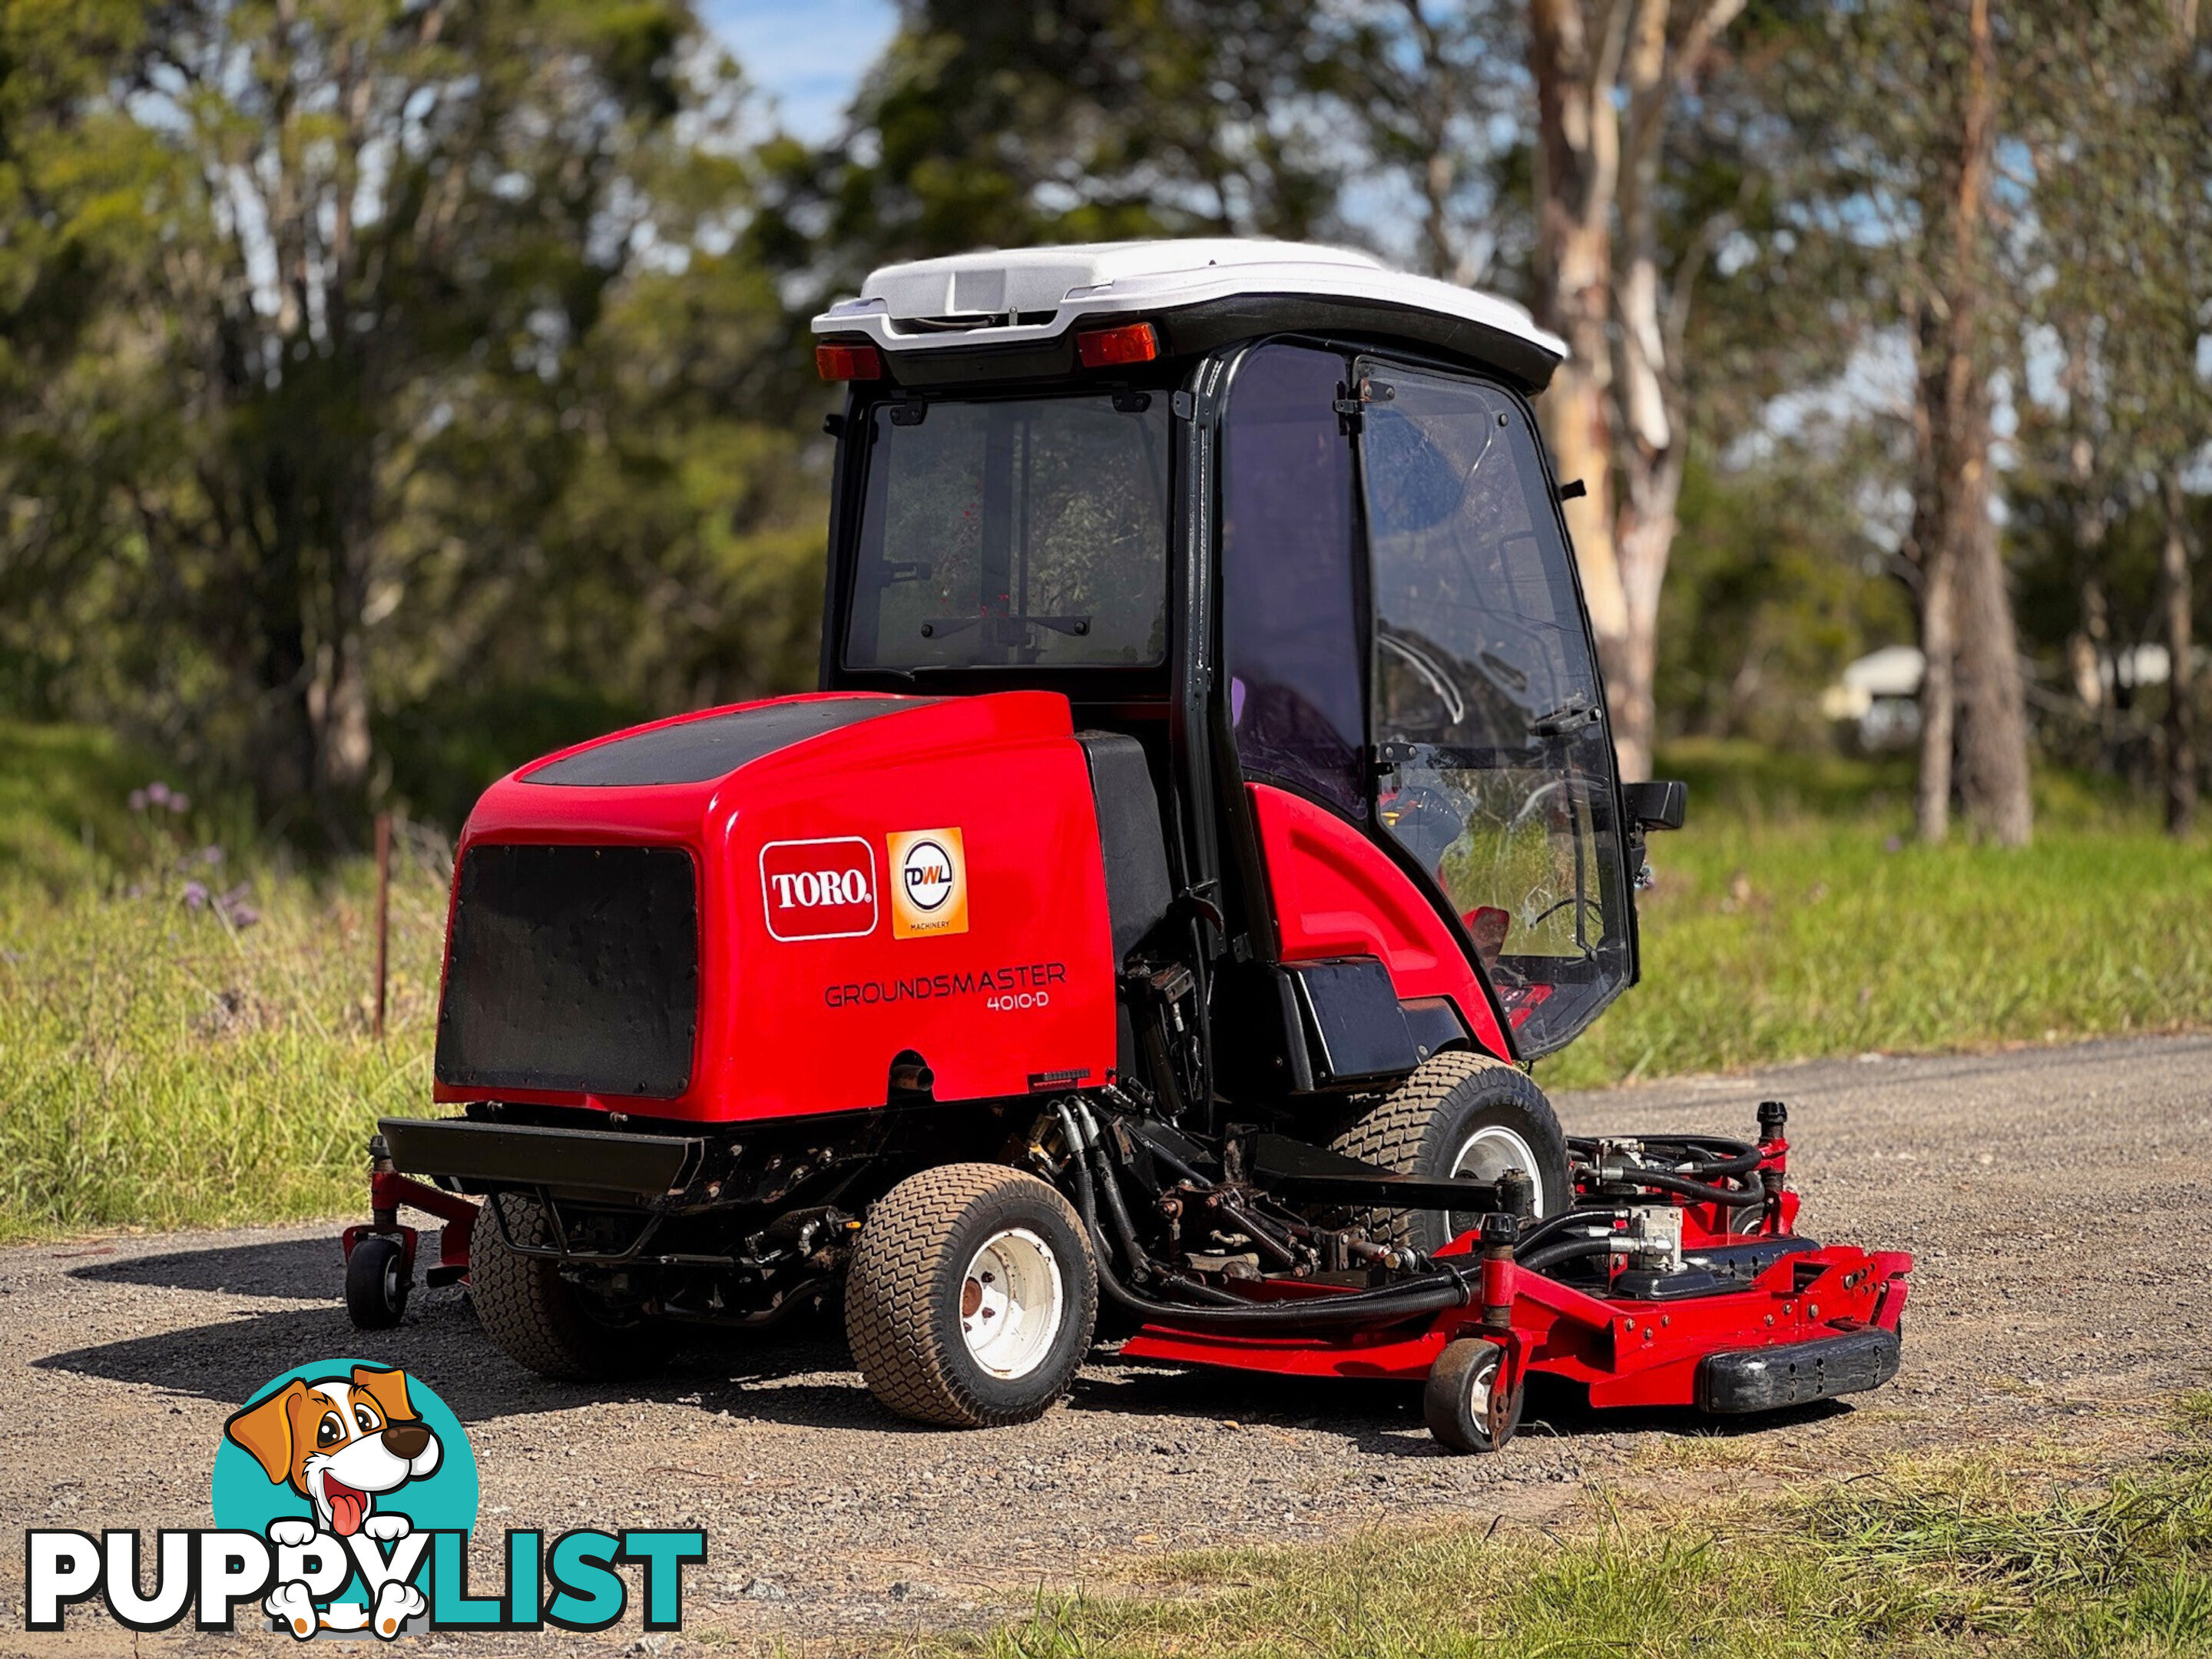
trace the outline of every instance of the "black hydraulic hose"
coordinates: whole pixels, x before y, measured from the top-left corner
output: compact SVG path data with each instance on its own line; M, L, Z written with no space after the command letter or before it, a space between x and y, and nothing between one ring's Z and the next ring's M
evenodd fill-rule
M1106 1200L1106 1206L1119 1240L1134 1272L1153 1277L1162 1276L1162 1270L1150 1257L1139 1241L1133 1221L1103 1146L1093 1141L1088 1149L1094 1162L1097 1179Z
M1681 1167L1661 1172L1711 1182L1727 1176L1747 1175L1758 1168L1766 1157L1760 1146L1721 1137L1675 1138L1650 1138L1638 1143L1649 1152L1660 1157L1674 1153ZM1569 1142L1572 1150L1582 1153L1593 1164L1598 1161L1601 1143L1585 1138L1576 1138Z
M1766 1155L1756 1147L1723 1160L1700 1163L1687 1161L1667 1173L1711 1182L1714 1182L1726 1177L1747 1176L1759 1168Z
M1194 1306L1156 1301L1135 1293L1121 1282L1103 1258L1097 1263L1100 1288L1110 1299L1131 1311L1179 1328L1297 1332L1338 1325L1384 1322L1471 1304L1476 1291L1468 1274L1449 1266L1431 1279L1370 1291L1269 1304L1254 1304L1179 1278L1172 1280L1178 1289L1220 1297L1235 1305ZM1061 1107L1062 1127L1073 1150L1079 1212L1095 1234L1100 1232L1092 1175L1082 1155L1085 1144L1068 1113Z
M1122 1245L1133 1269L1147 1273L1211 1302L1237 1308L1246 1305L1243 1299L1215 1287L1187 1280L1154 1262L1136 1238L1133 1224L1105 1157L1103 1148L1085 1135L1067 1107L1054 1108L1070 1148L1073 1165L1076 1172L1079 1210L1096 1237L1105 1237L1105 1230L1099 1225L1092 1174L1085 1160L1086 1151L1097 1154L1099 1172ZM1101 1284L1110 1286L1117 1284L1103 1252L1099 1262Z
M1476 1293L1473 1279L1455 1267L1447 1267L1430 1279L1380 1289L1269 1304L1196 1307L1157 1302L1129 1292L1102 1268L1101 1285L1117 1303L1152 1320L1180 1328L1297 1333L1335 1326L1387 1323L1472 1304Z
M1626 1184L1686 1196L1695 1200L1738 1207L1765 1202L1764 1188L1754 1187L1747 1190L1718 1187L1666 1172L1639 1167L1612 1166L1597 1171L1595 1178L1606 1184Z
M1516 1259L1524 1252L1577 1223L1594 1224L1617 1220L1621 1212L1617 1206L1607 1206L1599 1207L1568 1208L1537 1224L1524 1233L1516 1245Z
M1528 1271L1540 1273L1562 1262L1591 1255L1611 1255L1614 1239L1624 1236L1609 1233L1591 1237L1566 1240L1553 1243L1517 1260L1516 1265Z

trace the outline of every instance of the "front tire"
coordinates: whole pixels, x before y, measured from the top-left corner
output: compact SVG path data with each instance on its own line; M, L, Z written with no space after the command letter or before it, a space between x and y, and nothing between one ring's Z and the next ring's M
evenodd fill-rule
M1499 1345L1480 1338L1461 1338L1448 1344L1430 1373L1424 1391L1424 1419L1434 1438L1449 1450L1484 1455L1501 1449L1518 1427L1523 1401L1517 1389L1508 1400L1498 1398L1497 1386L1504 1352Z
M1490 1182L1510 1168L1520 1168L1537 1183L1535 1212L1540 1218L1567 1207L1573 1197L1565 1137L1548 1101L1532 1079L1515 1066L1486 1055L1455 1050L1433 1056L1420 1065L1394 1093L1371 1106L1331 1143L1334 1151L1401 1173L1431 1177L1460 1175ZM1480 1214L1434 1211L1377 1211L1366 1217L1366 1225L1376 1242L1432 1254L1458 1235L1480 1225Z
M970 1163L941 1166L909 1176L873 1206L855 1248L846 1291L846 1328L853 1355L872 1394L889 1410L916 1421L954 1427L1000 1426L1034 1419L1065 1393L1090 1347L1098 1305L1096 1270L1072 1206L1055 1189L1032 1176L1000 1165Z
M554 1237L549 1220L538 1200L508 1193L487 1199L485 1206L500 1206L500 1218L481 1212L471 1237L470 1285L480 1324L501 1350L527 1369L551 1380L600 1381L635 1377L658 1369L667 1357L665 1332L648 1324L615 1325L596 1316L578 1289L563 1279L556 1262L508 1248L499 1221L504 1218L507 1236L524 1248L549 1244Z

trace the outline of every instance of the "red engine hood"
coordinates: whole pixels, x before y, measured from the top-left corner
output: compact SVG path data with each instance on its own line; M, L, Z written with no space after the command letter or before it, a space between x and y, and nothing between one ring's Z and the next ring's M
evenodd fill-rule
M1104 878L1089 774L1064 696L1029 691L955 698L823 696L780 699L680 717L597 740L521 768L486 791L465 827L457 859L456 914L471 851L496 844L680 848L693 860L697 880L697 1016L692 1060L682 1092L661 1098L450 1079L442 1041L436 1098L450 1102L488 1098L592 1105L661 1117L722 1122L883 1106L893 1062L911 1053L930 1066L939 1101L1019 1096L1037 1086L1106 1081L1115 1054L1112 948ZM447 1019L455 989L449 916Z

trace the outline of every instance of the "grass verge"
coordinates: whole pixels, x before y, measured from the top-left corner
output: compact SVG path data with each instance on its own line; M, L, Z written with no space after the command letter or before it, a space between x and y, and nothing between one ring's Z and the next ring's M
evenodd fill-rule
M427 1098L445 890L433 871L408 862L393 892L391 1018L384 1042L370 1036L374 957L370 892L364 867L321 884L269 869L249 873L194 854L105 887L82 884L55 896L37 883L0 883L0 1241L110 1229L283 1221L358 1209L365 1203L366 1140L377 1115L418 1108Z
M2042 1461L1994 1453L1899 1464L1883 1475L1662 1515L1606 1507L1602 1521L1554 1539L1518 1527L1379 1531L1332 1547L1223 1551L1171 1558L1127 1593L1040 1600L1031 1617L981 1635L922 1640L908 1650L940 1659L1165 1659L1169 1656L1313 1655L1354 1659L1462 1659L1467 1656L1731 1655L1735 1659L1940 1654L2130 1659L2212 1651L2212 1405L2200 1395L2166 1455L2114 1476L2085 1477L2063 1455Z
M1599 1086L1638 1078L1866 1053L1939 1051L2212 1026L2212 853L2202 839L2175 843L2143 817L2059 779L2045 779L2035 844L2020 851L1973 844L1962 835L1946 846L1922 847L1909 836L1908 775L1888 765L1767 755L1714 744L1664 757L1662 767L1692 777L1691 819L1684 831L1653 838L1657 886L1642 896L1644 977L1581 1040L1537 1068L1547 1088Z

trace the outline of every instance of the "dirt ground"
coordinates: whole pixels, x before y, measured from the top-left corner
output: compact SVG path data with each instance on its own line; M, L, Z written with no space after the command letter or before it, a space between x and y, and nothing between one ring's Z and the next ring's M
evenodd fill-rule
M1555 1408L1497 1458L1449 1457L1431 1445L1411 1389L1183 1372L1099 1358L1067 1403L1033 1425L976 1435L906 1427L872 1405L830 1328L689 1352L653 1384L592 1390L539 1382L491 1350L456 1291L417 1291L403 1328L375 1336L352 1332L339 1305L333 1225L95 1241L0 1252L0 1528L207 1526L210 1468L225 1418L270 1376L310 1359L345 1355L404 1367L429 1382L466 1423L484 1482L479 1535L514 1527L704 1526L711 1555L689 1574L684 1635L641 1646L635 1613L601 1636L425 1637L414 1651L562 1653L680 1652L787 1642L802 1652L849 1653L908 1630L983 1622L1047 1586L1103 1580L1139 1556L1237 1540L1315 1540L1389 1519L1497 1516L1540 1522L1597 1482L1662 1484L1685 1437L1714 1431L1687 1414L1598 1419ZM2212 1038L2107 1042L1982 1056L1828 1063L1562 1098L1571 1130L1680 1128L1747 1135L1757 1100L1787 1099L1806 1233L1912 1250L1918 1255L1902 1376L1879 1394L1719 1431L1749 1436L1784 1469L1859 1467L1900 1449L2075 1433L2124 1437L2166 1395L2212 1381ZM76 1610L59 1637L22 1632L21 1553L0 1547L0 1652L116 1654L132 1644L97 1611ZM141 1652L225 1653L289 1639L245 1632L141 1638ZM478 1547L478 1582L501 1576L492 1550Z

